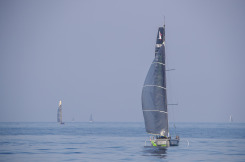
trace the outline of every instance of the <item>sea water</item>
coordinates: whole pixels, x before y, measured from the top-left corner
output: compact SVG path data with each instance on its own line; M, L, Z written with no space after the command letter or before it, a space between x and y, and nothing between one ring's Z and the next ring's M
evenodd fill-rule
M22 123L12 122L8 123L2 122L0 125L0 162L8 161L10 162L43 161L102 161L176 161L180 162L199 161L245 161L245 123L175 123L176 129L172 128L174 123L170 123L171 134L174 136L176 134L180 136L180 142L179 146L171 147L164 149L145 147L149 141L149 135L145 133L144 123L117 123L95 122L91 123L79 122L72 122L63 124L42 122L38 123Z

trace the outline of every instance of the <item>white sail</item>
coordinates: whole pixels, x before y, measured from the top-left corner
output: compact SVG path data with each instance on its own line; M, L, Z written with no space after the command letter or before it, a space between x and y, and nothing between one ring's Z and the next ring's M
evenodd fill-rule
M57 122L63 124L62 119L62 103L60 99L59 104L57 111Z
M231 114L229 120L230 123L233 122L233 119Z
M89 122L93 122L93 118L91 113L89 120Z

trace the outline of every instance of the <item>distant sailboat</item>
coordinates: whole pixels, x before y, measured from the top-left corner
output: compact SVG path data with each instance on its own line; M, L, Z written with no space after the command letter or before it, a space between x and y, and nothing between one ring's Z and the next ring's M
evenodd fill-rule
M142 107L145 124L146 132L154 135L157 137L151 139L151 145L160 147L177 146L179 145L179 138L177 135L175 139L171 139L169 134L168 115L167 102L166 81L166 77L165 56L165 24L163 27L159 27L157 34L157 37L155 49L155 58L152 63L146 77L142 91Z
M89 120L89 122L94 122L92 116L92 115L91 113Z
M230 123L233 122L233 119L231 114L229 120Z
M61 124L64 124L64 122L62 122L62 103L60 99L59 104L57 111L57 122Z

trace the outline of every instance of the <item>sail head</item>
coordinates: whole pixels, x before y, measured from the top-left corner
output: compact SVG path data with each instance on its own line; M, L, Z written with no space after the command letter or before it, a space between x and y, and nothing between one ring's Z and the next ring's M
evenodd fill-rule
M163 45L165 45L165 26L163 27L159 27L157 34L157 36L155 48L155 55L156 55L158 51L161 47Z

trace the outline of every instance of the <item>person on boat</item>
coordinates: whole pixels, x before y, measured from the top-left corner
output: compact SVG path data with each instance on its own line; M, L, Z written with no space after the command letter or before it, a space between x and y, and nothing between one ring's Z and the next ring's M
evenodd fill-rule
M176 139L179 140L179 136L176 136Z

